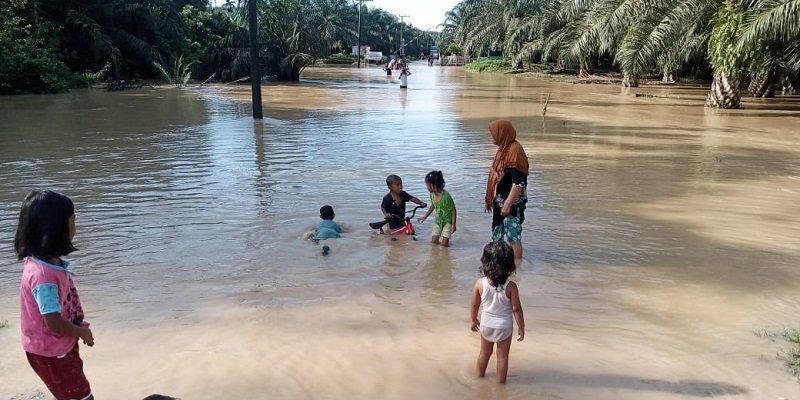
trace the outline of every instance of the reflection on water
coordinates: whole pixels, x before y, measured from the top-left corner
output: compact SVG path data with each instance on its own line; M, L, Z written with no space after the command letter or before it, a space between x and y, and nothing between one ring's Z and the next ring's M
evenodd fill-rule
M42 390L19 350L17 296L20 267L10 252L19 203L32 187L52 187L76 200L79 251L72 255L78 283L98 345L82 352L96 395L106 398L134 398L158 391L190 399L245 398L313 398L672 399L707 396L753 398L796 397L800 390L773 355L777 347L751 333L761 327L778 330L800 318L796 264L800 250L800 152L794 129L800 120L790 103L778 103L777 112L756 101L744 111L710 113L701 107L706 88L638 89L670 98L646 98L620 93L619 87L561 84L514 76L471 74L456 68L415 66L406 91L377 69L309 69L299 84L264 84L265 120L252 121L246 87L232 86L0 98L0 248L0 319L11 323L0 331L0 398ZM479 340L468 328L468 307L482 247L489 239L490 217L482 212L486 174L495 150L489 138L487 123L497 117L511 118L532 161L530 200L523 237L526 257L515 278L521 289L528 328L525 342L513 343L508 386L493 385L494 359L486 381L471 377ZM424 174L441 169L459 210L459 228L449 249L429 245L430 224L418 224L418 240L377 236L366 224L378 218L387 174L401 175L408 193L426 199ZM328 241L329 256L303 237L318 222L318 208L332 204L346 237ZM546 96L550 95L547 118L539 115Z

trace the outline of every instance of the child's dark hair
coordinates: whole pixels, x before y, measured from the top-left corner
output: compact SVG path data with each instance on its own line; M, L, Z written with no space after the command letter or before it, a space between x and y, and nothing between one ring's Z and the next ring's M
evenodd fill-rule
M67 255L77 249L71 243L68 220L74 213L74 203L66 196L50 190L33 190L26 197L20 209L19 220L14 240L14 248L19 260L32 256L42 259L50 257L59 257Z
M331 205L325 205L320 208L320 218L324 220L332 220L334 217L334 211Z
M480 273L490 279L491 283L495 286L504 285L507 281L508 277L515 271L516 267L513 250L508 243L502 241L500 242L490 242L484 247L483 254L481 258L481 264Z
M387 175L386 182L387 186L389 186L394 183L398 182L402 182L402 180L399 176L395 175L389 175L388 177Z
M443 175L441 171L430 171L425 177L425 182L430 184L439 190L443 190L445 186L445 181Z

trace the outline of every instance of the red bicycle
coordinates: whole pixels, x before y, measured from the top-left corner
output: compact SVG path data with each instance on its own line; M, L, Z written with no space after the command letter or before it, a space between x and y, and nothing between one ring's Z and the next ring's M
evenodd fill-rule
M406 223L405 226L394 229L390 229L384 230L384 226L390 222L390 219L385 219L382 221L369 223L370 228L377 230L379 230L378 234L395 235L415 235L415 230L413 225L411 221L413 218L417 210L424 207L420 206L416 206L413 210L405 212L406 215L404 219Z

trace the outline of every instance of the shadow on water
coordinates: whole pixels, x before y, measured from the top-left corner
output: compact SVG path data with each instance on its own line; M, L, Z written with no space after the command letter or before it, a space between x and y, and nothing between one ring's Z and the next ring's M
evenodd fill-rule
M536 384L546 386L553 385L574 387L595 388L626 389L639 392L665 392L694 397L713 397L748 394L748 390L744 387L728 383L689 379L681 379L673 381L654 379L644 379L633 376L613 374L586 374L544 369L533 371L531 374ZM517 375L526 375L521 370Z

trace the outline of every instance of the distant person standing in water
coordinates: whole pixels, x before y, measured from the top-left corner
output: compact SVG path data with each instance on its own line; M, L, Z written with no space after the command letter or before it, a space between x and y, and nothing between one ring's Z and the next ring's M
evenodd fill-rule
M521 243L522 224L525 218L524 213L527 201L527 182L529 171L529 163L528 158L522 146L516 139L516 131L511 122L501 119L490 122L489 129L493 142L498 147L489 174L485 196L485 212L492 212L492 239L497 242L505 240L512 246L516 260L522 258L523 250Z
M406 66L401 71L399 76L400 86L401 89L406 89L408 85L408 76L412 74L411 73Z
M404 55L399 55L396 62L395 67L396 70L402 70L407 69L407 66L406 61Z
M57 400L93 400L90 385L83 371L83 362L79 354L78 338L90 347L94 345L93 334L84 318L84 313L78 293L73 281L68 261L61 258L76 250L72 242L76 230L75 225L74 204L67 196L48 190L34 190L28 194L22 204L14 240L14 248L19 260L23 261L20 295L22 345L30 365Z
M384 69L386 71L386 75L388 76L392 76L392 68L393 70L396 64L396 61L393 55L390 55L390 59Z

